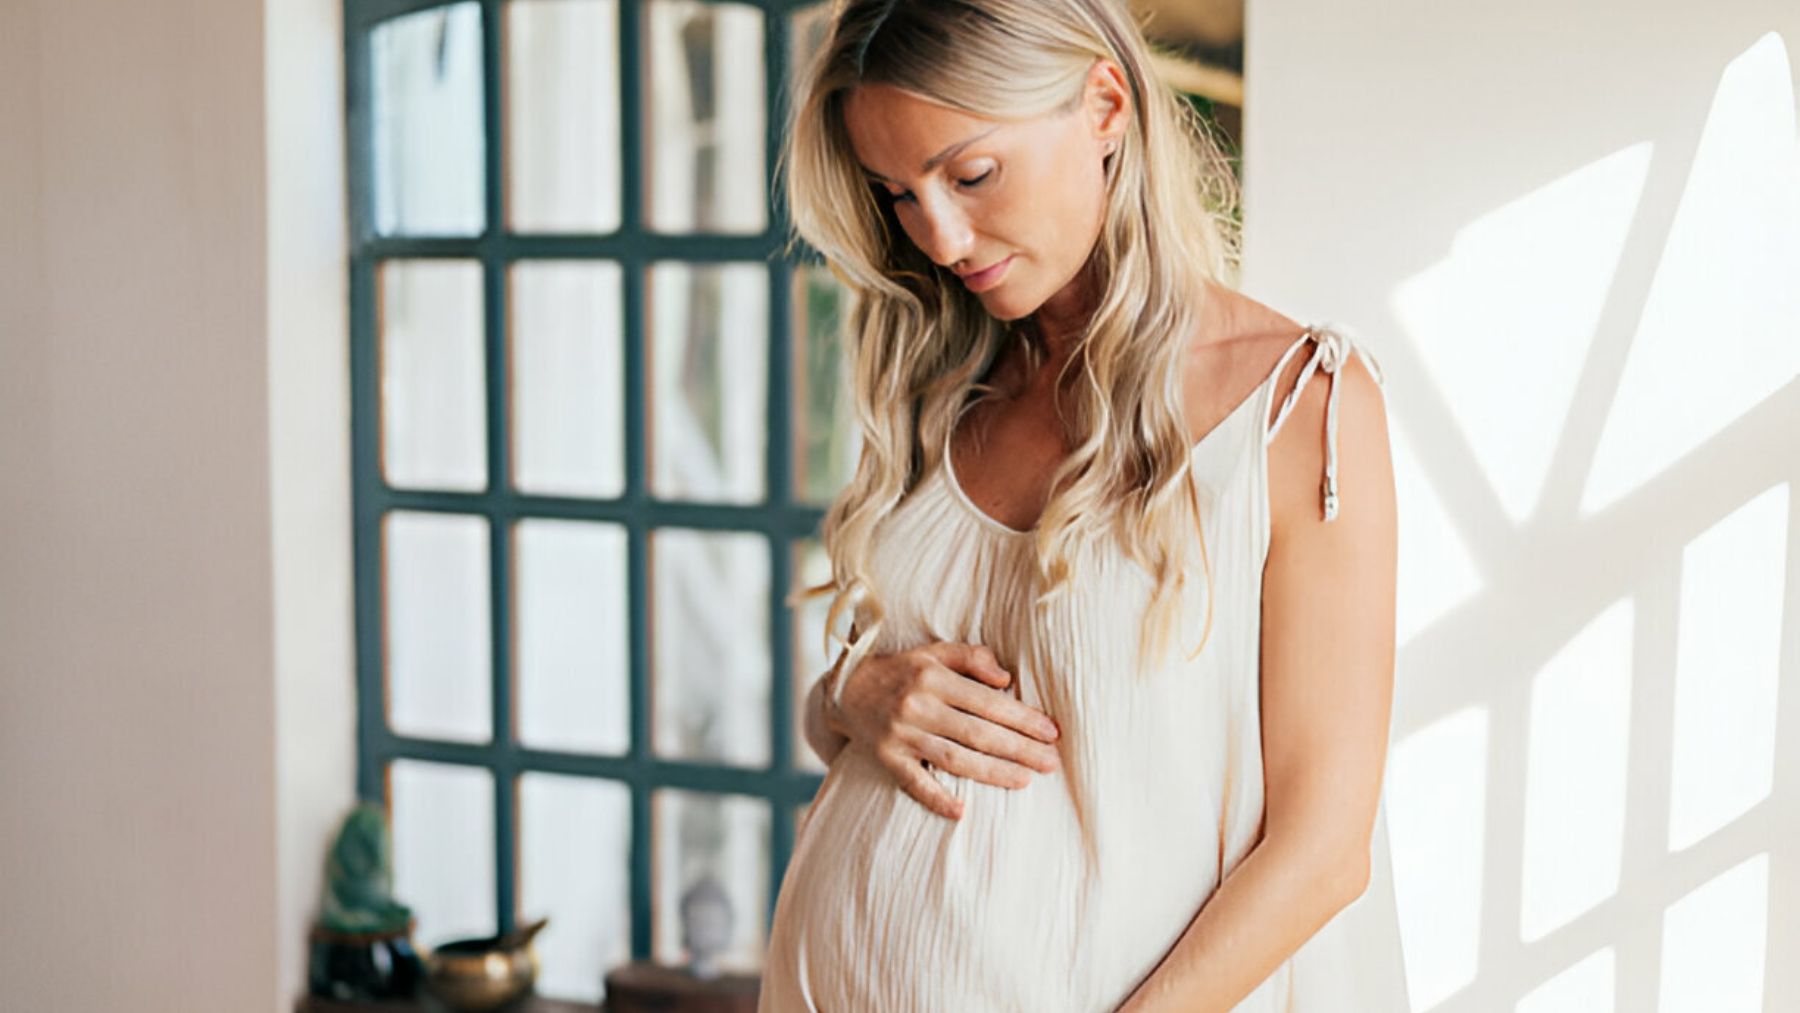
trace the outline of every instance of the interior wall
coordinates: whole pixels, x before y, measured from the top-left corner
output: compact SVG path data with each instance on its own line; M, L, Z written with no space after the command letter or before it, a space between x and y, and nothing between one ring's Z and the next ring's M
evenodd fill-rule
M352 597L350 419L342 10L339 0L265 0L268 234L267 373L273 554L278 916L272 929L278 969L276 1004L305 990L306 935L318 908L326 852L355 795L355 682Z
M1800 8L1783 0L1740 0L1704 9L1670 0L1494 5L1250 0L1246 32L1246 291L1298 320L1335 320L1356 329L1384 367L1401 513L1398 687L1385 803L1414 1010L1800 1009L1800 968L1777 956L1800 951L1800 497L1800 145L1794 124Z
M352 791L347 429L338 4L325 0L66 3L28 0L9 5L0 44L0 607L0 966L10 1008L48 1010L286 1011L302 984L304 933L315 903L324 846Z

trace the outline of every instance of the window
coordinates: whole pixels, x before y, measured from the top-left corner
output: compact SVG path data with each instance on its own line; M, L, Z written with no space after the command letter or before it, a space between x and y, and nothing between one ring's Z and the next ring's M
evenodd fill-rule
M822 6L665 0L345 0L349 146L359 794L391 807L398 897L415 908L419 945L499 931L547 914L540 993L596 1001L605 969L633 958L681 963L680 896L709 876L730 896L737 917L726 966L755 971L797 820L823 770L798 731L804 690L829 661L820 654L824 601L790 610L785 592L828 575L816 536L824 505L848 477L857 452L836 332L839 291L827 271L781 253L785 227L770 191L784 81Z

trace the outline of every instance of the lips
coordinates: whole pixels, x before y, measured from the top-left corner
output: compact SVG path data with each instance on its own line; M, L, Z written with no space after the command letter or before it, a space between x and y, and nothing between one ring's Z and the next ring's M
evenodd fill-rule
M966 286L973 290L978 291L998 281L1014 256L1010 255L998 262L980 270L959 275Z

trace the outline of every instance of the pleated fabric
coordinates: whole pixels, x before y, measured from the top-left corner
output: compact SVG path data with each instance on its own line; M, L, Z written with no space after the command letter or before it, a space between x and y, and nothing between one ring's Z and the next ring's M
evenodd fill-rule
M961 489L946 453L877 529L870 572L885 610L873 650L884 653L939 640L987 644L1014 677L1016 695L1059 720L1061 767L1019 789L1001 788L931 768L931 775L965 805L961 820L945 819L912 799L864 746L851 742L835 757L799 831L779 892L764 965L759 1011L766 1013L1029 1013L1113 1011L1161 961L1221 882L1261 839L1264 801L1259 702L1261 572L1269 547L1267 448L1309 377L1328 377L1328 464L1320 509L1335 517L1335 372L1354 351L1380 380L1379 365L1342 324L1319 323L1293 344L1263 382L1190 451L1213 577L1214 615L1210 640L1195 659L1207 594L1196 538L1183 601L1182 641L1153 672L1136 671L1137 635L1153 589L1153 577L1109 541L1079 547L1073 587L1033 619L1032 532L1013 529L982 512ZM1394 906L1384 807L1373 842L1371 888L1265 979L1236 1009L1248 1013L1407 1010ZM1314 350L1273 425L1267 421L1281 368L1310 341Z

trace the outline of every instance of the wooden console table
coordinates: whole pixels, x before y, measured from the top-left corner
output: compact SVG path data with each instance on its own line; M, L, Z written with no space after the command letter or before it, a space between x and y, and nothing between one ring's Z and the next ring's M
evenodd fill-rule
M295 1013L432 1013L437 1008L419 1001L346 1002L308 996L296 1002ZM507 1013L600 1013L606 1008L602 1005L566 1001L533 996Z
M600 1005L532 996L509 1008L504 1013L755 1013L760 987L760 976L733 972L709 981L699 981L684 973L648 962L633 962L606 973L608 1000ZM374 1002L345 1002L307 996L297 1000L294 1013L443 1013L443 1004L429 1000Z

